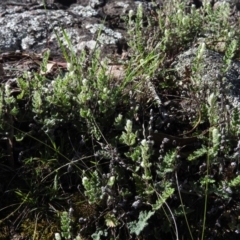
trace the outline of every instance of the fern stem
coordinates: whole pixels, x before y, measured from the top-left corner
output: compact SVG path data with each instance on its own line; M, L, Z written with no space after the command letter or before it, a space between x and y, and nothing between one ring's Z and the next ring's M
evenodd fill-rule
M177 178L177 173L175 170L175 175L177 186L179 197L181 204L181 205L183 212L184 216L189 232L190 235L192 240L193 240L192 232L191 231L188 220L186 214L184 206L181 195L179 187L178 176Z
M209 148L208 146L207 159L207 169L206 171L207 179L205 187L205 193L204 208L203 224L202 231L202 233L201 240L204 240L205 229L206 221L207 204L208 198L208 185L209 181L208 180L209 172L210 156ZM210 131L209 133L209 140L210 138Z
M158 197L161 198L168 209L171 216L173 220L175 230L176 240L179 240L179 235L176 221L174 217L174 215L169 206L160 195L161 194L157 193ZM164 208L163 209L163 210L167 218L168 218L168 216ZM171 224L170 220L169 221Z

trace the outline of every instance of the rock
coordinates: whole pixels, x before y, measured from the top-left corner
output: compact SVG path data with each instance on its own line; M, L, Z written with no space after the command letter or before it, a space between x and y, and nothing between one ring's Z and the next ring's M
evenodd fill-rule
M129 11L132 10L136 13L138 5L142 4L146 14L149 4L147 0L138 1L130 0L75 0L68 1L62 0L45 0L45 4L40 0L20 0L14 1L0 2L0 51L4 52L9 51L14 51L18 50L23 51L41 53L46 48L50 48L51 52L55 54L61 54L61 50L58 43L56 34L57 33L64 46L70 50L69 44L65 38L63 33L63 29L71 41L72 46L71 49L78 53L86 46L92 50L95 46L100 47L104 56L110 54L119 53L117 44L121 40L127 38L127 29L123 17L128 15Z
M231 8L237 8L235 9L240 10L240 0L217 0L219 1L214 1L214 9L215 9L221 5L222 4L228 3L229 4Z
M219 83L218 76L222 75L221 69L223 68L224 64L223 59L224 55L210 50L206 49L203 55L203 59L202 64L203 67L199 74L200 74L200 79L201 85L207 85L210 91L208 94L215 91L219 87ZM236 60L233 60L228 71L227 72L224 77L226 78L226 88L230 89L223 89L226 91L228 102L234 106L240 108L240 62ZM192 48L180 54L172 65L180 76L181 80L183 80L185 76L185 72L187 68L190 69L192 68L194 59L196 58L197 48Z
M105 14L111 16L122 16L127 14L125 13L128 13L130 9L136 11L137 5L134 1L129 0L123 1L109 0L107 4L103 7Z
M211 4L214 8L214 9L218 8L221 4L226 4L226 3L230 5L231 8L237 8L235 9L240 10L240 0L206 0L206 4L207 3ZM201 8L203 4L203 0L191 0L189 3L189 5L195 5L197 9L198 8Z
M68 43L64 36L63 29L71 41L72 49L77 53L85 47L92 49L96 46L102 48L105 55L117 52L117 48L116 43L120 40L126 37L127 32L124 26L124 22L121 17L128 14L129 9L136 10L139 2L128 0L116 1L118 0L73 0L69 1L59 0L46 0L44 6L40 0L21 0L13 2L0 3L0 51L4 52L9 51L33 51L40 54L46 48L50 48L53 53L60 55L61 51L57 40L56 31L65 48L69 48ZM63 6L67 6L67 9Z

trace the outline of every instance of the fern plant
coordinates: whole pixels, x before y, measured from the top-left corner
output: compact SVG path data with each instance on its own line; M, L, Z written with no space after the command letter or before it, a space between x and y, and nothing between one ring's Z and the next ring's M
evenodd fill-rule
M147 222L150 217L155 213L154 211L146 212L147 211L143 211L141 212L140 212L139 216L138 221L130 222L129 221L128 226L131 234L132 233L133 233L137 235L138 237L143 230L148 224Z

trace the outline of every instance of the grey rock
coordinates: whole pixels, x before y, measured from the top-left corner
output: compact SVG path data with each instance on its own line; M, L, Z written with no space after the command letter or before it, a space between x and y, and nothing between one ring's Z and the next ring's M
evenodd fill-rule
M236 8L239 12L240 8L240 0L217 0L219 1L214 1L214 8L216 8L220 5L225 3L230 4L228 5L232 8Z
M218 76L225 77L226 85L226 89L228 101L232 104L232 106L240 108L240 62L236 60L232 60L230 67L225 75L223 75L222 70L224 64L223 59L224 55L210 50L206 49L203 55L202 68L199 72L200 78L200 85L204 86L208 86L209 93L215 91L219 86ZM188 68L192 68L195 57L196 59L197 48L192 48L180 54L172 65L175 69L182 80L184 79L185 69Z
M122 34L116 30L113 30L101 24L101 20L96 18L97 14L97 11L89 6L83 6L75 4L68 9L68 11L60 10L47 10L43 9L29 10L23 12L17 13L14 10L14 6L11 10L6 11L4 15L0 16L0 50L4 52L6 51L25 50L33 50L38 52L50 45L51 46L58 46L57 39L55 32L56 30L65 46L68 47L67 41L64 38L62 29L65 30L71 40L73 46L76 51L81 50L81 45L88 45L93 49L93 42L96 41L99 31L101 31L99 39L99 43L103 45L106 44L114 44L117 40L122 38Z
M45 0L45 6L42 0L21 0L15 1L0 2L0 52L21 50L26 51L33 51L40 54L45 48L49 48L54 54L62 54L58 42L58 37L66 48L70 50L69 44L64 35L63 30L65 31L72 44L71 49L77 53L86 47L93 49L99 47L104 56L119 52L117 45L121 39L127 39L127 30L122 17L127 16L131 9L136 13L137 7L142 4L145 12L149 5L147 0L138 1L130 0L73 0L69 1L59 0ZM62 7L64 4L67 8Z
M76 5L74 7L70 8L70 11L75 14L79 16L80 17L93 17L97 16L98 12L90 6L86 6Z
M104 13L110 16L122 16L127 14L130 9L136 11L137 7L141 2L135 2L130 0L120 1L113 0L109 0L107 4L103 7L104 11Z

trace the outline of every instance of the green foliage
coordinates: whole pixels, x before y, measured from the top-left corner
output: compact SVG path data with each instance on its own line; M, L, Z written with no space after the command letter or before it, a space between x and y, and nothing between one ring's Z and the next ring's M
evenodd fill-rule
M62 212L61 217L61 236L65 239L71 239L71 219L68 214L67 212Z
M202 146L202 147L198 149L188 156L188 160L191 161L195 160L207 154L208 150L207 150L206 146Z
M97 171L95 170L96 171L92 172L90 178L89 178L85 176L82 179L82 183L85 189L85 194L88 198L89 203L92 204L98 202L100 199L102 194L101 189L101 180L99 175Z
M209 153L211 156L216 157L218 154L218 152L220 148L220 134L218 129L217 128L213 128L211 132L212 134L212 147Z
M240 185L240 176L237 176L237 177L230 181L229 186L232 187L236 187Z
M128 225L129 228L131 233L135 233L138 237L140 234L148 224L148 222L147 222L151 217L152 216L153 216L155 212L154 211L146 212L148 211L144 211L140 212L139 216L138 221L129 222Z
M139 4L135 15L131 10L126 21L128 29L129 59L124 62L125 76L120 80L113 79L108 71L109 59L102 60L97 46L93 51L86 49L77 56L65 31L56 34L68 65L68 70L53 77L47 76L47 66L51 51L46 51L43 57L40 73L25 73L17 79L18 93L14 92L10 84L1 84L0 103L1 150L1 181L7 189L5 193L21 205L14 209L12 214L4 212L4 220L15 216L20 226L25 214L19 214L20 210L26 212L30 218L37 212L48 215L56 215L60 210L60 233L56 233L55 239L72 239L76 232L81 232L83 239L90 236L94 239L132 239L134 234L144 239L149 238L157 239L170 237L173 232L179 240L178 228L181 229L182 239L198 239L200 231L203 239L209 237L216 238L220 237L231 230L216 231L217 220L215 216L208 223L207 216L211 217L211 204L216 204L220 210L219 216L228 218L221 206L229 206L230 197L236 202L231 192L236 191L239 184L238 168L239 148L238 144L240 124L239 108L225 105L228 87L213 87L202 81L201 76L205 69L203 63L205 51L210 49L224 53L221 75L212 85L225 83L225 75L229 69L233 58L237 55L240 39L239 28L231 23L229 5L225 4L214 10L205 0L200 10L193 7L186 7L185 1L167 1L161 9L154 10L154 14L146 16L143 6ZM187 79L180 79L170 65L177 55L192 46L198 46L197 54L185 74ZM76 194L81 195L86 206L94 208L94 218L90 213L83 218L82 209L77 209L76 214L80 221L73 218L64 210ZM18 171L7 171L6 162L13 155L21 165ZM187 109L181 106L182 102L191 100L195 103ZM145 235L144 229L151 223L151 233ZM149 221L153 214L156 222L164 223L160 226ZM64 46L61 41L61 35L66 40L68 47ZM236 224L230 227L232 232L239 228ZM193 129L188 129L198 119ZM196 115L195 104L199 111ZM187 92L186 97L181 94ZM74 239L81 239L80 235Z
M240 118L239 111L235 106L232 111L231 126L231 131L236 134L239 135L240 131L239 133L240 129L238 127L240 124Z
M41 71L44 73L48 72L47 71L47 65L50 55L50 50L48 49L44 52L43 57L43 58L41 66Z
M137 133L133 133L132 130L132 122L131 120L127 120L125 128L125 132L123 132L120 138L120 141L128 146L133 146L136 142Z
M158 194L158 198L155 204L152 205L154 206L152 206L154 211L155 211L161 208L166 202L174 193L174 188L172 188L170 183L168 182L164 184L164 189L162 193Z
M62 240L67 239L80 240L83 239L79 236L76 236L76 238L73 238L72 235L72 230L71 223L72 225L72 220L67 212L62 212L61 215L61 234L57 233L55 233L55 240Z
M91 236L93 240L101 240L101 236L107 237L108 235L106 230L98 230L98 231L92 234Z
M160 163L162 164L158 164L158 168L157 173L159 177L164 179L166 176L166 174L174 172L175 165L176 159L176 152L174 149L173 151L167 152L164 157L163 160L164 161Z
M140 150L141 148L141 162L140 164L144 171L144 174L142 175L142 179L147 180L147 181L152 179L150 168L152 165L149 161L152 154L149 142L148 143L145 139L141 141Z
M218 122L219 118L218 114L217 113L217 98L216 94L212 92L209 96L207 100L208 102L208 116L210 123L212 126L216 124Z
M225 52L225 56L223 57L224 65L223 70L222 68L223 73L225 73L229 70L232 60L232 59L234 56L238 46L237 40L235 39L233 39L228 46Z

